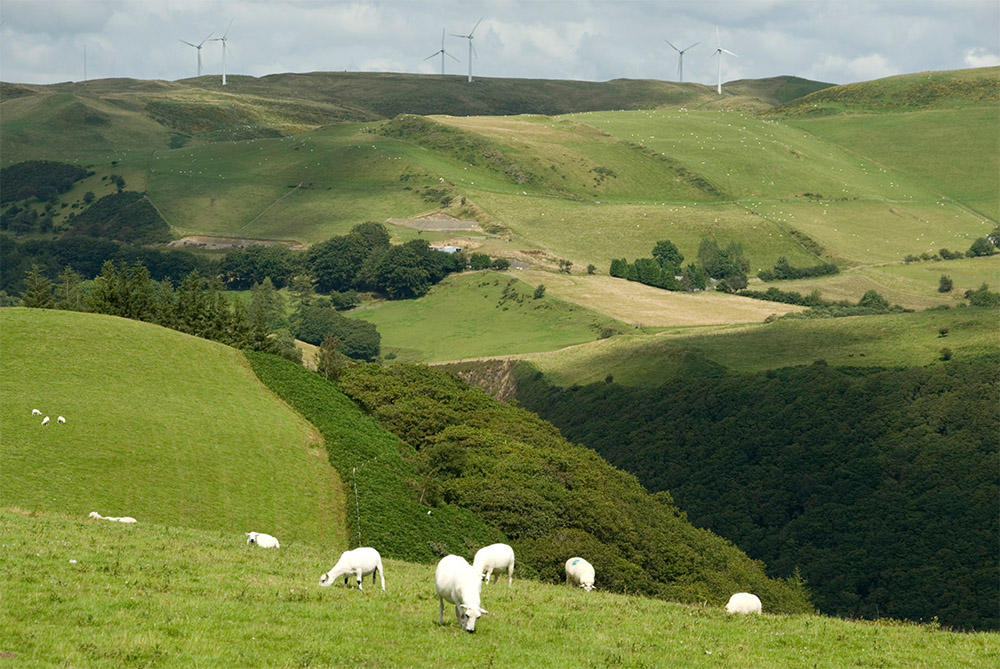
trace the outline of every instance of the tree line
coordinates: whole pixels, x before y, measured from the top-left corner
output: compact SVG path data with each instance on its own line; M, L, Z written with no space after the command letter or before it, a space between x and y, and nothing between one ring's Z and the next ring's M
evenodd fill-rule
M992 355L908 369L834 368L823 363L752 374L737 374L715 369L650 388L629 388L612 382L560 389L529 368L518 367L517 402L553 423L569 439L591 447L616 466L632 473L651 491L668 491L696 526L712 530L767 564L770 576L802 574L820 611L846 617L933 620L961 629L1000 630L997 544L1000 528L996 511L1000 441L1000 388L996 380L1000 357Z

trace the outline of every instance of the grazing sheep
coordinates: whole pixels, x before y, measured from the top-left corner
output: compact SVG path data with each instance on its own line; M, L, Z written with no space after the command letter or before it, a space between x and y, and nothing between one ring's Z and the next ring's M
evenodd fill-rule
M263 548L279 548L280 544L276 538L267 534L255 532L249 532L245 534L248 536L247 545L257 545Z
M727 604L726 609L728 613L750 614L753 613L760 614L762 610L761 600L754 594L743 592L732 594Z
M47 425L49 423L50 419L48 416L45 416L42 421L41 424L43 426Z
M595 573L595 569L589 562L582 558L578 557L573 557L566 561L565 569L567 584L580 587L587 591L591 591L594 587Z
M353 550L343 552L334 567L320 577L319 586L331 586L340 576L344 576L344 583L348 586L348 575L354 573L360 591L362 588L363 577L371 573L374 585L376 571L381 579L381 585L384 592L385 588L384 571L380 555L376 549L369 547L360 547Z
M486 583L490 583L494 569L506 569L508 574L508 586L512 586L512 577L515 561L514 551L508 544L497 543L482 548L475 554L473 565L477 572L481 573Z
M455 555L447 555L439 561L435 574L435 587L439 600L439 625L444 625L443 614L445 600L455 605L456 618L465 631L474 633L477 618L488 612L480 607L480 600L482 581L482 574L473 567L462 557Z
M137 523L136 519L132 517L111 517L101 516L98 512L90 512L89 517L94 519L105 520L116 522L127 523Z
M34 416L36 416L41 415L41 411L37 409L32 409L31 415Z
M57 421L59 423L66 423L66 420L62 415L58 416Z

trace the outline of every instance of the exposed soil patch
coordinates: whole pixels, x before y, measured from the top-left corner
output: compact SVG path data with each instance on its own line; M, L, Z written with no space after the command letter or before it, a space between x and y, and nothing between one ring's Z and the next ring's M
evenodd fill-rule
M404 226L423 231L481 231L478 221L473 220L465 220L456 218L447 214L439 213L433 213L429 215L405 219L390 218L386 221L392 224Z
M256 245L270 246L275 245L282 245L297 251L304 250L308 247L300 242L272 240L202 236L189 236L169 242L167 247L178 248L197 248L207 250L227 250L243 248Z

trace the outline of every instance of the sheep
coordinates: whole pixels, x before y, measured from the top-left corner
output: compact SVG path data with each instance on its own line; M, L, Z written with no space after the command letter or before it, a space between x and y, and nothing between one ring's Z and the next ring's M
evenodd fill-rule
M267 534L255 532L249 532L245 535L248 536L247 545L257 545L263 548L280 548L280 544L276 538Z
M565 567L566 577L566 581L568 585L580 587L589 592L594 588L595 570L593 566L585 559L578 557L573 557L566 561Z
M33 416L37 416L42 415L40 410L36 409L32 409L31 415Z
M40 425L44 426L48 424L50 420L49 416L45 416L42 421Z
M508 544L497 543L482 548L474 555L473 566L487 584L490 583L494 569L506 569L508 574L508 586L512 587L512 577L515 561L514 551Z
M761 600L754 594L743 592L732 594L727 604L726 609L728 613L749 614L753 613L760 614L762 610Z
M94 519L105 520L124 523L129 524L138 522L135 518L131 517L113 517L101 516L98 512L94 511L95 512L90 512L89 517Z
M57 422L62 424L66 423L66 418L60 415L57 419Z
M319 586L331 586L340 576L344 576L344 583L348 586L348 575L353 573L356 577L359 590L363 590L362 585L364 575L372 574L373 584L375 583L376 571L381 579L382 590L385 591L384 571L380 555L376 549L369 547L361 547L343 552L334 567L320 577Z
M480 616L489 613L480 607L480 600L482 581L482 574L461 557L456 555L447 555L439 561L435 574L435 588L439 601L439 625L444 625L443 614L445 600L455 605L455 611L458 622L467 632L474 633L476 621Z

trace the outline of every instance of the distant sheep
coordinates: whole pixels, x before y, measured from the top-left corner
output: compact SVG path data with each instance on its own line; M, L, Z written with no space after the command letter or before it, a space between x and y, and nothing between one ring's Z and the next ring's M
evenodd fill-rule
M591 591L594 587L595 573L594 567L585 559L578 557L574 557L567 560L565 567L567 585L580 587L587 591Z
M60 415L57 419L57 422L62 424L66 423L66 418Z
M245 534L248 536L247 545L257 545L263 548L279 548L280 544L276 538L267 534L255 532L249 532Z
M481 548L474 556L473 566L478 573L482 574L483 580L489 585L494 569L506 569L508 574L508 586L512 586L512 577L515 561L514 551L508 544L498 543Z
M375 583L375 571L381 579L381 585L384 592L385 586L384 571L380 555L376 549L369 547L362 547L343 552L334 567L320 577L319 586L331 586L339 577L343 576L345 585L348 585L348 575L354 573L359 590L362 590L363 577L372 574L373 584Z
M728 613L749 614L760 614L762 610L761 600L754 594L743 592L732 594L727 604L726 609Z
M90 512L89 517L95 519L111 521L125 523L137 523L136 519L132 517L115 517L101 516L98 512L94 511L95 512Z
M43 426L47 425L50 421L50 420L49 416L45 416L42 421L41 424Z
M478 571L463 558L456 555L447 555L439 561L435 574L435 585L436 593L439 598L439 625L444 625L443 614L445 600L455 605L456 618L465 631L474 633L477 619L488 612L480 606L482 574Z
M32 409L31 415L33 416L37 416L41 415L41 411L37 409Z

